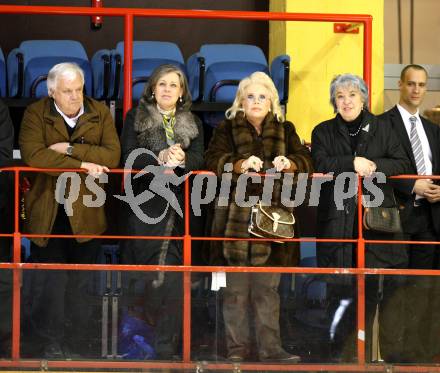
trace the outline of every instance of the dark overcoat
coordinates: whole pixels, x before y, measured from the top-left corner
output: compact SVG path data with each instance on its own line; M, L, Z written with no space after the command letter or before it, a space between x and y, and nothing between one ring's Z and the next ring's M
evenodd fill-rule
M401 179L392 181L396 191L396 196L401 206L401 214L403 229L405 233L413 233L417 226L413 225L415 195L413 190L416 179ZM380 118L386 121L391 127L401 144L410 162L410 169L408 174L417 175L417 169L410 141L398 108L395 106L380 116ZM427 137L431 151L432 161L432 175L440 175L440 126L421 116L420 117L421 121ZM440 202L429 204L432 220L436 234L440 237ZM434 181L438 184L440 180Z
M126 116L121 137L122 157L122 165L124 166L132 151L141 148L149 150L151 154L142 154L136 157L131 169L141 170L151 166L160 173L164 174L160 170L157 157L160 151L168 148L165 132L162 122L162 117L155 105L148 104L142 98L137 108L130 110ZM145 217L137 216L132 209L127 208L128 220L124 224L127 235L162 236L182 236L184 226L182 217L177 214L164 195L155 194L152 198L144 202L139 206ZM202 125L200 120L190 112L178 108L175 115L176 121L174 128L175 142L180 143L186 155L184 168L176 167L174 171L168 170L175 177L179 177L190 171L203 169L203 161L204 142ZM138 263L142 264L155 263L167 264L167 256L173 255L175 260L180 261L182 253L182 246L181 241L165 240L127 240L123 246L122 258L125 263ZM153 179L159 175L150 174L131 176L131 185L135 197L148 190ZM184 183L177 185L168 185L167 187L183 211L183 199Z
M388 125L370 113L364 110L357 147L354 155L351 148L350 139L347 126L338 121L338 116L332 119L321 123L315 127L312 133L312 155L316 173L328 173L333 172L335 177L345 172L354 173L354 156L364 157L376 163L377 171L389 176L408 173L409 165L403 149L395 135ZM343 199L343 207L338 210L335 200L335 179L323 183L320 194L317 218L317 238L338 238L342 239L355 238L357 219L357 194L353 197ZM366 244L366 267L397 267L406 266L408 258L405 246L401 245L379 244ZM356 265L356 256L352 243L318 243L317 253L319 267L351 267ZM390 207L395 205L392 188L388 183L382 184L374 183L383 192L384 198L381 206ZM394 239L395 235L369 232L364 230L364 238L375 239Z

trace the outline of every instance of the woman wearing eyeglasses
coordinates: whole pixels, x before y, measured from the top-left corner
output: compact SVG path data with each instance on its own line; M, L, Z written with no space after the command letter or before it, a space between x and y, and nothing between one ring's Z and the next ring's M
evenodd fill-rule
M216 203L211 233L214 236L222 236L232 238L249 238L248 225L252 207L238 202L241 193L237 188L237 178L248 171L263 172L272 169L282 173L312 172L311 157L306 147L302 145L293 124L284 120L275 86L270 77L261 72L256 72L241 81L233 105L226 112L226 118L215 131L205 155L206 166L220 178L224 172L232 172L232 186L228 201L228 206L220 206ZM231 361L239 362L251 358L250 325L255 325L258 359L262 361L298 362L300 357L286 352L281 345L279 322L279 312L280 304L278 292L280 273L236 273L228 272L226 276L226 287L223 292L223 313L225 325L227 356ZM210 256L210 263L214 265L249 266L291 266L297 264L298 254L298 246L291 242L285 244L266 242L234 241L211 241ZM249 196L257 196L261 198L264 177L261 184L244 183L243 188L247 186L244 200L248 200ZM281 181L275 181L271 201L273 205L281 206ZM253 322L248 318L251 314L255 317Z

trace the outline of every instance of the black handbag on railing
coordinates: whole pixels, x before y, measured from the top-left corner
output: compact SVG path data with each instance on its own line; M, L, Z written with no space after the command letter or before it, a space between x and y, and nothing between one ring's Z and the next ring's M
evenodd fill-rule
M363 220L363 224L365 229L372 231L387 233L397 233L402 232L402 228L401 224L400 215L396 200L393 191L393 198L395 206L391 207L367 207L364 209Z

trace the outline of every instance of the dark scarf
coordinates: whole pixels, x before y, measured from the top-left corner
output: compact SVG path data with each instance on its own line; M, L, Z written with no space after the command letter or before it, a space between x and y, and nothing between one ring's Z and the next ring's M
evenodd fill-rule
M348 122L344 120L340 114L337 114L337 120L339 125L344 126L347 128L349 135L350 143L353 155L355 151L360 138L361 130L362 125L363 127L363 120L364 116L363 113L363 109L358 116L352 121Z
M255 131L250 123L248 123L243 114L239 113L234 120L231 121L231 129L236 153L243 159L245 159L252 155L258 156L264 163L263 172L273 167L272 161L275 157L281 155L286 155L286 144L285 133L283 124L278 122L271 113L267 115L262 125L261 139L255 139ZM251 265L255 266L264 265L268 259L271 253L271 242L225 241L223 248L224 255L227 260L229 265ZM239 207L235 202L236 189L234 189L231 195L225 233L226 237L250 238L247 230L251 211L251 207ZM272 205L280 205L281 195L281 181L276 181L274 185L274 191L272 197ZM247 195L257 195L256 191L262 191L262 185L258 185L253 184L252 188L247 187Z
M144 147L156 153L169 147L166 140L165 130L162 123L163 119L156 106L149 104L143 99L141 99L137 108L135 116L134 129L138 133L137 138L139 146ZM176 122L174 126L174 139L175 143L180 143L183 149L187 149L193 139L195 139L199 134L198 128L194 117L191 112L177 109L175 114Z

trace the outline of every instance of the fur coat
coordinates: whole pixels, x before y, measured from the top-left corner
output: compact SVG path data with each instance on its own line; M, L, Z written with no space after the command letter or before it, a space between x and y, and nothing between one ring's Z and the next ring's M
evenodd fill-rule
M215 131L205 156L208 169L215 172L220 178L224 170L225 165L229 163L233 164L242 159L246 159L252 155L259 157L264 163L263 171L273 168L272 160L277 156L283 155L296 164L298 172L312 172L311 157L306 147L302 145L293 125L289 122L279 123L270 112L266 117L262 126L262 132L259 137L254 128L246 119L242 113L238 113L235 119L224 121ZM279 244L267 242L225 241L220 250L218 241L212 243L210 260L212 264L223 264L220 257L230 265L276 265L283 266L295 264L298 252L298 245L295 243ZM249 238L248 225L251 207L240 207L235 203L236 189L236 181L239 175L234 174L232 188L227 208L216 204L211 233L214 236L220 236L242 238ZM248 182L245 201L251 195L261 197L262 185ZM281 206L280 193L282 180L275 182L272 197L272 205ZM294 233L298 236L298 224Z
M165 132L162 122L162 117L156 106L147 103L141 99L137 108L128 112L125 119L121 138L123 166L132 151L139 148L145 148L153 152L156 156L142 154L136 158L132 168L140 170L149 165L158 166L157 156L161 150L168 148ZM177 168L173 171L179 176L191 171L203 169L203 130L200 120L190 112L177 109L174 130L176 143L180 143L185 153L185 168ZM124 243L122 257L123 263L149 264L164 264L170 262L169 256L175 257L174 262L181 260L181 241L171 240L129 240ZM166 215L159 224L150 224L142 222L129 208L124 224L127 228L125 233L129 235L166 236L182 236L184 226L183 221L169 205ZM159 195L155 196L144 203L140 207L145 214L151 217L159 217L167 208L169 202ZM138 195L148 189L153 176L146 174L131 180L134 194ZM177 198L179 204L183 210L183 185L175 187L171 184L170 188Z

